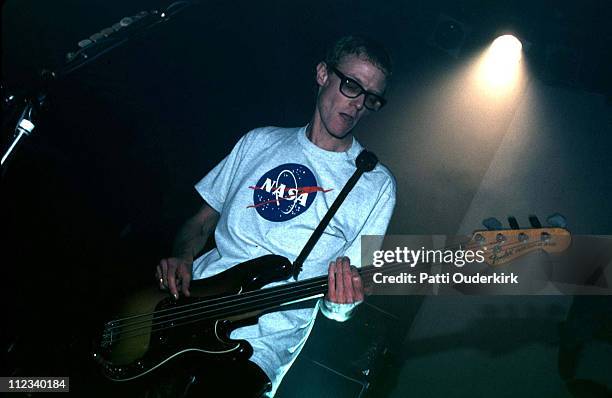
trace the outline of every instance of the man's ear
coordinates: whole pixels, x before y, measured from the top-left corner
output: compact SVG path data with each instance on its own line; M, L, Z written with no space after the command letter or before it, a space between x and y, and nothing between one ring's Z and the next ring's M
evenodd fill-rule
M325 62L322 61L317 64L316 69L316 81L318 85L318 86L322 87L327 85L329 78L328 68Z

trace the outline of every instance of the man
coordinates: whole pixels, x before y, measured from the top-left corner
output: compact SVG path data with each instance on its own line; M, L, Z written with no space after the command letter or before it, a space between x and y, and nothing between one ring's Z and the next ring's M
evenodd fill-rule
M229 155L195 186L205 202L201 209L182 226L176 239L172 257L161 260L157 268L160 287L168 290L176 299L180 293L189 297L189 280L208 277L245 261L267 254L276 254L294 260L346 182L355 170L355 159L363 148L352 136L352 130L361 118L380 109L386 103L383 97L391 70L389 57L383 48L368 39L350 36L338 40L315 70L318 93L314 113L307 127L289 129L269 127L254 130L242 137ZM232 332L231 338L248 340L255 352L244 370L247 376L235 376L242 384L254 384L248 390L259 396L262 383L271 396L303 346L313 325L318 306L328 318L342 321L348 318L355 306L363 300L364 290L359 274L351 265L360 263L360 234L384 235L395 204L395 182L390 172L379 163L375 169L363 175L340 208L305 262L300 276L301 280L328 273L329 289L325 299L312 308L274 312L261 316L257 325L240 328ZM194 260L214 229L217 247Z

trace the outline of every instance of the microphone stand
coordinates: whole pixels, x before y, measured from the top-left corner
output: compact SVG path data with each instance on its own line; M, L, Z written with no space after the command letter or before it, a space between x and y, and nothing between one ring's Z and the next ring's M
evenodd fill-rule
M200 3L197 1L176 1L168 6L164 11L143 11L133 16L124 18L110 27L102 30L79 42L79 49L66 55L66 64L57 71L43 70L35 87L18 102L14 95L5 95L4 90L2 92L3 117L5 117L11 107L22 106L20 113L18 107L15 113L19 113L9 145L3 152L0 164L2 175L6 172L10 159L14 157L14 153L22 144L24 138L32 134L38 123L41 109L45 103L49 86L79 69L87 65L105 54L150 30L158 25L166 22L179 13L190 6Z

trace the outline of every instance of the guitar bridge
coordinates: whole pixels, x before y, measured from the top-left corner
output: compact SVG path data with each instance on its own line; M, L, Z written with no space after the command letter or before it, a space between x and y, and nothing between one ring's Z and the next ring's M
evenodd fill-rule
M113 343L115 340L116 332L117 334L116 327L116 322L112 321L105 324L104 330L102 334L102 339L100 345L104 348L110 348Z

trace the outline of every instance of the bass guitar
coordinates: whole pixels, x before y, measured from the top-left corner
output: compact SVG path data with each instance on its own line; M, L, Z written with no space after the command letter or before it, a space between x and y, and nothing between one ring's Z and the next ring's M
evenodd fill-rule
M214 276L191 282L190 297L181 297L177 300L155 287L138 292L123 302L115 318L104 325L93 354L104 376L112 381L123 382L133 380L152 374L171 362L178 361L187 356L200 355L206 360L247 360L252 354L252 347L245 340L233 340L229 338L231 331L239 327L255 323L260 315L303 301L317 299L324 296L328 288L327 275L267 288L262 287L273 282L288 280L294 273L293 265L288 259L275 255L267 255L240 264ZM468 242L462 245L463 249L474 248L484 251L485 262L491 266L499 266L536 250L543 250L550 253L561 252L569 246L571 239L569 232L561 228L535 228L518 230L476 231ZM375 272L394 272L406 264L396 264L379 268L368 266L358 269L366 285Z

